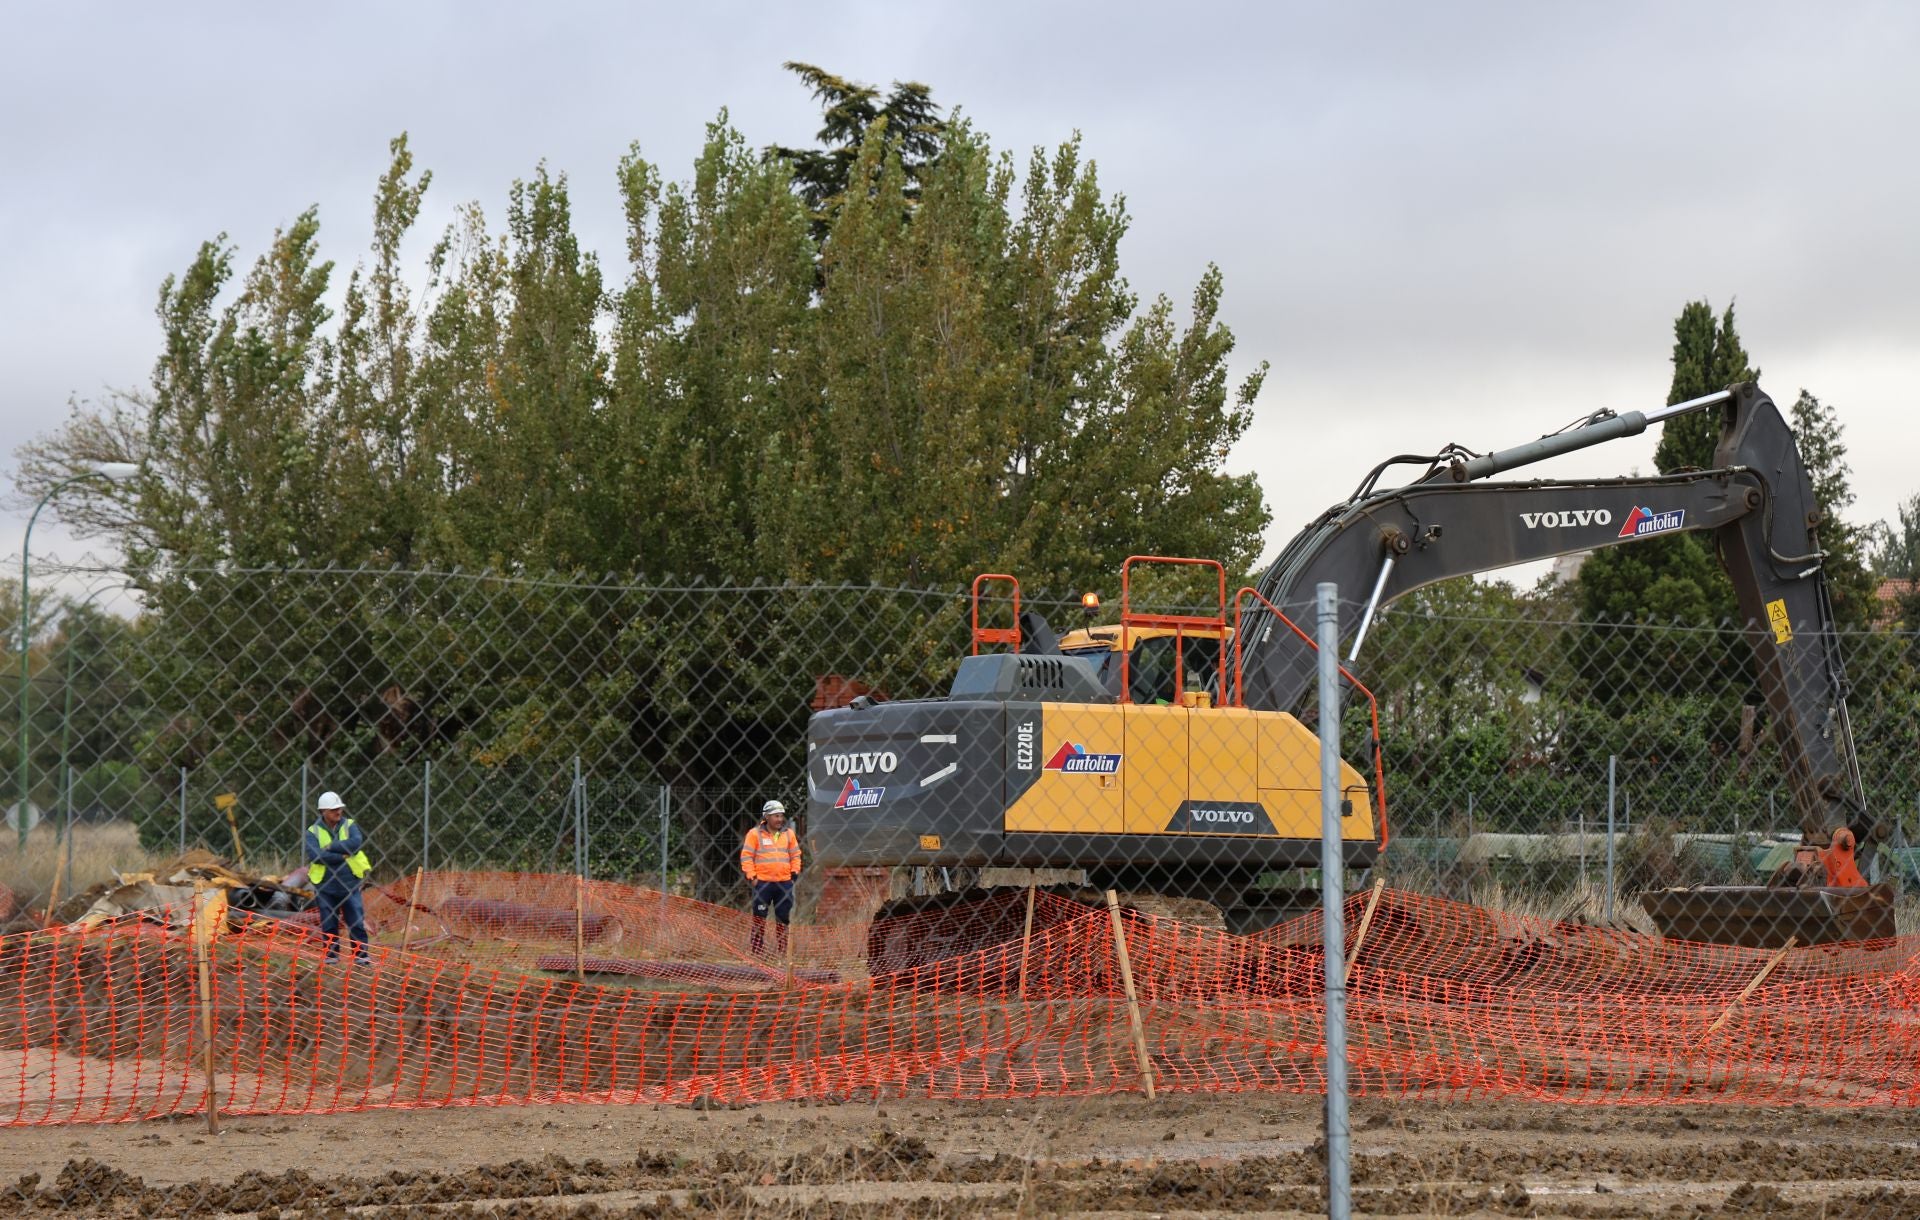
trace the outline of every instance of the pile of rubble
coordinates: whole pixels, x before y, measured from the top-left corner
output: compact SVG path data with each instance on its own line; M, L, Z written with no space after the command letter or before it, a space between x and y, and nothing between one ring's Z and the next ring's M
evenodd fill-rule
M304 886L304 869L283 878L265 877L238 870L214 854L195 849L146 871L125 873L64 900L50 916L48 923L82 931L123 915L143 914L176 927L189 923L196 884L223 891L230 909L273 918L297 918L311 906L311 891Z

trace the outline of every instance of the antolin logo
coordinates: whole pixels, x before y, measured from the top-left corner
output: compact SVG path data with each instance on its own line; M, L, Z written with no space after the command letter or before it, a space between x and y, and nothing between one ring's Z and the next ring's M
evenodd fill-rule
M1610 525L1612 520L1610 509L1581 509L1518 514L1528 529L1543 528L1571 528L1592 525Z
M1122 754L1088 753L1082 745L1070 741L1062 744L1044 765L1043 770L1074 774L1115 774L1122 760Z
M1676 509L1657 512L1647 507L1636 507L1628 515L1618 536L1623 538L1640 537L1684 528L1685 510Z
M837 809L870 809L878 806L884 797L885 787L863 788L856 778L848 778L834 806Z

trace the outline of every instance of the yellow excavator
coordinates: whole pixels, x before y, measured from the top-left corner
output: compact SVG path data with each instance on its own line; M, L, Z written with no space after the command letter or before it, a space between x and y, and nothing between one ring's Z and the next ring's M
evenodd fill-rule
M1333 580L1342 592L1343 680L1353 692L1372 699L1353 671L1380 606L1435 581L1680 532L1708 532L1734 584L1804 838L1797 860L1768 886L1699 888L1646 896L1646 907L1668 936L1755 945L1863 940L1893 935L1891 887L1865 885L1861 873L1884 829L1866 805L1846 708L1847 686L1818 541L1819 511L1789 426L1759 387L1745 383L1696 400L1645 412L1603 412L1541 439L1484 455L1459 447L1389 459L1286 546L1258 583L1229 596L1225 570L1214 560L1137 556L1122 565L1120 622L1055 636L1042 617L1020 607L1017 580L988 573L974 582L973 645L944 697L883 702L864 697L811 718L807 742L809 859L818 867L920 866L970 876L988 867L1085 870L1090 886L1203 900L1218 908L1229 931L1254 931L1299 908L1300 888L1274 882L1283 873L1320 864L1319 739L1296 717L1311 694L1318 660L1304 622L1316 584ZM1487 481L1494 475L1710 408L1722 416L1713 468L1669 475L1576 481ZM1348 868L1371 868L1390 843L1376 710L1365 773L1342 765L1342 841ZM1173 613L1136 609L1132 586L1138 572L1169 565L1206 578L1212 605ZM876 974L940 955L939 945L914 939L870 947ZM983 591L1000 583L1012 587L1012 626L981 626ZM994 902L990 891L970 889L884 907L880 912ZM1412 482L1382 490L1384 471L1407 463L1426 467Z

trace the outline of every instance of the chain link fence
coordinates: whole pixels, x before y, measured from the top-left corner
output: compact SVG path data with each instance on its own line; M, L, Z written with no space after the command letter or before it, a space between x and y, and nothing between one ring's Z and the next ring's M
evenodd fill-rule
M396 571L179 571L140 589L115 576L43 570L29 628L4 659L19 683L1 704L12 840L0 848L0 897L14 909L0 948L0 1127L286 1115L433 1107L462 1140L454 1108L570 1102L704 1109L769 1102L1156 1095L1326 1092L1326 981L1342 969L1354 1096L1646 1105L1909 1106L1920 1087L1908 1046L1920 924L1900 897L1897 939L1814 948L1692 943L1658 934L1642 896L1679 887L1763 883L1791 860L1804 827L1742 630L1572 622L1552 594L1494 599L1414 594L1374 621L1341 708L1347 885L1344 943L1323 947L1318 913L1322 773L1311 697L1288 718L1235 709L1234 652L1179 581L1132 606L1154 616L1113 671L1114 614L1027 593L1086 671L1037 655L968 663L977 631L970 591L780 585L705 586ZM156 1184L76 1154L47 1182L29 1172L0 1194L18 1209L166 1215L653 1191L661 1214L758 1214L750 1191L797 1180L799 1160L517 1162L526 1172L311 1173L266 1154L202 1181L196 1157L155 1169ZM200 848L262 877L298 880L305 830L324 791L342 793L374 859L365 899L374 942L365 964L331 961L308 910L227 907L242 891L150 883L170 905L92 921L123 878ZM1892 625L1839 639L1867 810L1880 829L1868 879L1920 889L1920 636ZM837 869L806 869L794 925L766 938L737 857L767 798L795 810L809 851L833 829L867 824L885 850ZM931 863L967 836L993 846L970 868ZM977 622L1005 632L1013 606L988 598ZM820 1164L828 1189L867 1162Z
M114 827L153 857L201 846L263 872L295 868L318 793L337 790L368 834L380 874L394 877L420 868L563 872L656 885L710 902L742 902L737 847L765 798L805 810L808 716L861 695L892 700L944 695L971 640L967 592L819 586L697 586L371 570L180 572L137 592L120 577L43 571L29 650L3 658L19 685L0 705L0 739L13 741L9 821L71 854ZM1417 595L1385 610L1353 669L1378 697L1391 844L1379 865L1396 887L1570 917L1631 919L1633 893L1662 885L1761 880L1789 854L1802 829L1739 629L1577 623L1521 598L1504 617L1450 616ZM1920 879L1920 859L1906 845L1920 830L1920 648L1913 633L1884 628L1844 638L1855 738L1870 807L1892 831L1872 865L1875 875ZM1363 701L1347 708L1349 757L1363 773L1369 726ZM1083 625L1076 598L1026 597L1063 627ZM1220 654L1187 659L1186 685L1205 685ZM1195 741L1195 772L1229 761L1201 755L1231 745ZM20 906L35 902L35 878L13 878ZM1134 680L1160 680L1143 645ZM68 885L95 882L76 861Z

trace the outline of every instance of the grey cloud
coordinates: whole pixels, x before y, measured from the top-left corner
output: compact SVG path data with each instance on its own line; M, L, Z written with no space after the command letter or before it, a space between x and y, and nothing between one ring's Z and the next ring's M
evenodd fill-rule
M427 221L440 224L467 198L500 213L507 183L542 159L574 178L582 232L610 260L620 256L613 164L634 139L670 173L684 173L706 123L724 106L754 142L804 142L815 124L811 103L778 63L807 58L864 80L923 79L1017 156L1080 129L1109 189L1125 191L1136 220L1124 257L1136 289L1184 297L1207 260L1222 264L1241 358L1275 363L1259 426L1234 461L1264 475L1279 538L1338 494L1385 448L1455 439L1505 444L1598 406L1637 406L1664 396L1670 319L1687 298L1738 299L1743 334L1783 400L1804 384L1840 404L1854 445L1862 516L1885 516L1920 476L1885 455L1912 450L1905 391L1918 372L1920 253L1909 229L1920 209L1919 86L1911 69L1920 11L1904 5L1104 5L545 6L443 5L48 9L17 18L18 69L0 79L0 224L13 240L0 290L0 446L10 448L59 422L68 394L141 381L154 355L154 289L205 238L226 229L250 260L270 232L312 202L322 206L328 254L349 265L366 243L366 208L388 137L405 128L435 179ZM1304 442L1335 455L1300 467ZM1592 474L1646 460L1624 451Z

